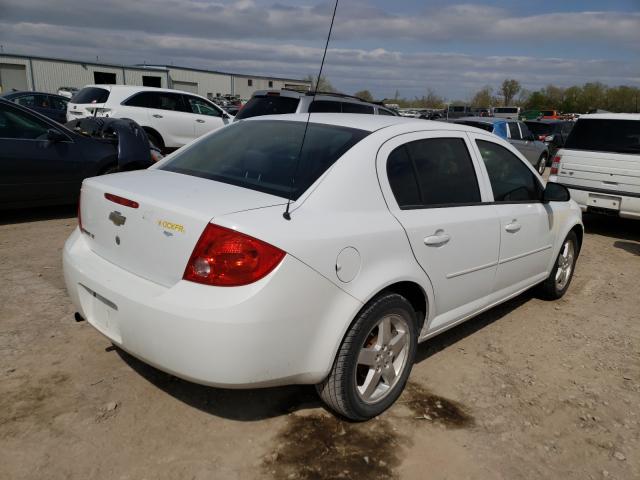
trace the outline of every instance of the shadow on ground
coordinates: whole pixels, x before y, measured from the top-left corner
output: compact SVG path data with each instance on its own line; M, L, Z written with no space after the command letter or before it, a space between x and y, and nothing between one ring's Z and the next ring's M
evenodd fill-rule
M77 216L77 205L67 205L63 206L55 206L13 210L0 211L0 225L18 224L48 220L72 218Z
M213 388L192 383L172 376L144 363L120 349L115 350L128 365L148 381L165 392L188 405L210 414L225 418L241 421L253 421L285 415L295 411L320 407L322 406L313 386L291 386L272 388L236 390ZM416 364L439 352L492 323L500 319L532 298L532 293L525 293L491 310L420 345L417 353Z
M640 241L640 221L636 220L627 219L611 216L588 214L584 214L583 217L586 233L600 235L618 239Z

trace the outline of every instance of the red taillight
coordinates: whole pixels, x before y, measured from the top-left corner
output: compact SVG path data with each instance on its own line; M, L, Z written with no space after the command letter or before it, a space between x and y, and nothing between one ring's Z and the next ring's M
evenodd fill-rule
M138 202L118 196L113 194L107 193L105 193L104 196L106 199L118 204L132 208L138 208L139 206Z
M249 236L236 231L212 224L208 224L195 247L184 272L183 279L198 283L219 286L238 286L250 284L266 276L280 263L285 256L285 252L271 245Z
M550 175L557 175L559 170L559 166L561 161L561 156L555 156L553 159L550 171Z

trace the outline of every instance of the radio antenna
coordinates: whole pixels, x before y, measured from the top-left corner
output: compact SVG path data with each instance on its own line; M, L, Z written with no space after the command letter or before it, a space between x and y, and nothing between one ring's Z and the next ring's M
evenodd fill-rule
M325 45L325 46L319 72L314 89L312 102L310 103L308 115L296 163L291 182L292 186L288 199L285 212L283 213L283 217L287 220L291 220L290 210L291 198L294 192L293 188L295 184L295 180L298 171L300 160L304 145L310 120L311 113L310 109L318 92L319 85L322 75L323 68L331 36L339 0L335 0L335 3L329 30Z

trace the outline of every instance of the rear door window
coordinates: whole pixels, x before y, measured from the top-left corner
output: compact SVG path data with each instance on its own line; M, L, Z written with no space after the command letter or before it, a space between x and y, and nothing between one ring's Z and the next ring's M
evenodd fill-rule
M290 114L296 112L299 102L299 98L283 96L271 96L255 96L248 101L237 114L235 118L239 120L252 117L268 115Z
M634 120L588 119L579 119L570 134L565 144L565 148L570 149L595 151L617 153L629 153L636 154L640 153L640 121Z
M493 191L494 201L502 203L524 203L540 201L542 188L534 174L518 157L502 146L495 143L483 140L477 140L476 143L480 152L488 174Z
M381 115L392 116L396 116L394 113L389 110L382 108L378 108L378 114Z
M353 146L368 135L367 131L337 126L312 123L298 122L270 120L255 120L234 123L207 136L176 152L171 160L161 168L165 170L206 178L295 200L305 191L336 161ZM305 142L301 151L302 138Z
M342 113L363 114L374 114L374 108L369 105L347 102L342 102Z
M425 208L437 206L450 206L479 203L481 199L477 178L473 164L464 140L460 138L435 138L410 142L393 151L387 162L387 172L392 190L400 208Z
M109 90L97 87L87 87L82 89L72 97L71 103L80 104L103 103L107 101L109 97Z
M309 113L342 113L342 102L331 101L323 100L318 100L312 102L309 107Z

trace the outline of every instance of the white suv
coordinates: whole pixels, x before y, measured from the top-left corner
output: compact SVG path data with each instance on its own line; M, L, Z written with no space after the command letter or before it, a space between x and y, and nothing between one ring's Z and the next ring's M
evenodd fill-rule
M82 89L72 98L67 107L67 122L89 116L127 118L132 119L142 126L152 143L162 149L180 147L204 134L217 129L232 121L233 117L209 100L194 94L177 90L148 87L113 85L91 85Z
M568 137L564 146L553 159L550 181L561 183L569 188L572 197L580 206L583 211L613 215L628 218L640 219L640 114L608 114L582 115Z

